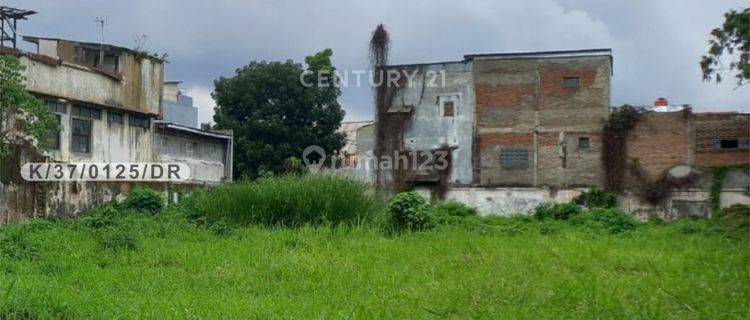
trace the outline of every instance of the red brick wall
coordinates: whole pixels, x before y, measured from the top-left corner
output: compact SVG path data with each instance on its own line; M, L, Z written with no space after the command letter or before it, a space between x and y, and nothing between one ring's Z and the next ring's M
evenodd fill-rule
M627 154L629 159L637 159L642 168L651 178L656 178L666 170L678 165L688 164L689 150L689 134L688 127L689 115L682 112L672 113L652 113L646 114L629 134Z
M540 70L540 108L543 109L547 107L546 98L553 97L567 97L572 95L583 88L590 87L594 82L596 78L596 69L592 67L586 67L588 68L566 69L553 68ZM579 88L577 89L572 89L563 87L563 79L566 77L580 77Z
M531 146L533 142L533 133L486 133L480 135L480 147L484 148L497 145L513 146L522 145L527 145Z
M695 133L696 137L695 142L696 164L700 166L716 166L737 164L741 164L750 162L750 151L746 149L723 149L717 148L716 144L718 140L727 139L750 139L750 116L746 114L701 114L699 113L695 115Z
M478 84L475 87L477 111L479 115L484 109L492 107L495 108L511 107L518 106L522 102L524 95L535 95L535 87L533 84L513 85L500 85Z

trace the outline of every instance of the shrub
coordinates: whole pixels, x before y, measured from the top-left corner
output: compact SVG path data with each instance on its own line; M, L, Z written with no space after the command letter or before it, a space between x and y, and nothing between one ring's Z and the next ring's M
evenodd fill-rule
M596 187L592 187L574 199L575 204L583 205L589 208L612 208L616 207L617 203L617 195L613 193L600 189Z
M301 175L307 173L308 169L300 159L296 157L291 157L284 160L283 165L283 169L285 174L297 175Z
M467 206L461 202L451 201L436 204L433 210L435 214L440 215L445 215L457 217L462 217L473 216L477 215L477 211L475 208Z
M719 225L722 231L728 235L733 237L747 239L750 235L750 207L740 204L736 204L723 209L719 217Z
M632 215L616 209L594 208L588 212L576 216L576 220L580 220L586 225L590 227L607 229L606 230L610 233L614 234L621 233L626 231L633 230L637 227L638 223Z
M119 214L119 211L116 206L112 204L108 204L106 206L95 209L91 211L86 215L81 218L80 221L90 228L95 229L107 228L112 227L116 224L116 219Z
M561 220L568 220L572 216L581 213L581 208L577 205L573 203L559 203L555 204L542 204L536 207L534 211L534 217L540 220L550 219Z
M435 221L431 213L430 204L421 196L412 190L411 192L404 192L397 194L390 199L388 203L388 210L391 216L391 226L396 230L410 230L412 231L428 229L434 226Z
M333 175L316 174L300 176L278 176L229 184L204 192L196 192L188 198L185 206L188 217L192 220L210 224L216 221L224 220L228 223L296 227L307 224L314 225L328 224L335 225L343 224L350 225L365 223L379 223L383 221L382 201L374 189L359 181L349 178Z
M160 212L165 204L161 194L151 188L145 187L137 187L129 193L128 197L125 200L122 205L125 208L141 212L154 214Z

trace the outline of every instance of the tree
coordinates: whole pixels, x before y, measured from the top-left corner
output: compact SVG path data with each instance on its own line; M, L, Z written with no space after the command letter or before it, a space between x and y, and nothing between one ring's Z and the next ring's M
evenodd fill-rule
M10 145L19 143L23 140L29 142L36 148L41 140L45 138L49 131L58 129L58 124L54 116L48 112L41 101L26 91L22 74L25 68L16 57L8 55L0 55L0 158L4 158L10 151Z
M292 157L299 157L307 146L318 145L328 152L340 149L344 143L344 134L336 132L344 116L344 112L336 99L341 93L338 86L334 85L333 66L331 62L332 50L327 49L305 58L307 68L290 60L280 62L254 61L243 67L236 70L236 74L230 78L222 77L214 81L215 89L212 95L217 104L214 117L216 129L230 129L234 131L235 143L234 171L236 176L257 176L260 171L280 173L284 172L284 161ZM318 74L324 75L319 81Z
M726 69L720 59L725 53L729 55L738 54L737 60L731 61L728 67L729 71L737 70L736 78L739 86L745 84L750 77L750 8L745 8L739 12L731 10L725 14L725 20L721 28L716 28L711 31L711 36L714 37L707 42L710 44L708 54L703 56L700 63L703 74L704 81L708 81L715 80L718 84L722 79L720 72Z

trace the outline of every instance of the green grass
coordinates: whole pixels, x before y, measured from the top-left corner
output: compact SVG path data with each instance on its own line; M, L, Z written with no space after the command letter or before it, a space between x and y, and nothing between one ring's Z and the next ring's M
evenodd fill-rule
M197 227L174 210L155 215L128 213L107 216L105 223L85 219L35 222L0 227L0 318L366 318L640 318L747 318L750 305L750 248L747 241L732 240L710 228L687 223L642 226L635 230L616 234L564 221L537 221L526 218L466 218L463 222L422 232L389 235L370 227L303 226L295 229L229 225Z
M384 203L379 195L370 187L359 181L334 175L307 175L302 177L286 176L262 179L251 182L243 182L225 185L207 192L194 194L191 199L189 211L196 216L206 218L209 222L224 221L234 224L258 224L270 226L297 226L306 224L319 225L363 225L381 224L385 222Z

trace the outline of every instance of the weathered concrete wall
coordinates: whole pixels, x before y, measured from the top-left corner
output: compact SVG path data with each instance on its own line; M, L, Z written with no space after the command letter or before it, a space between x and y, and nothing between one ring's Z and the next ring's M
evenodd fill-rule
M130 126L130 118L124 113L124 124L112 123L108 122L108 110L102 110L101 119L91 119L91 153L79 153L71 151L72 127L72 117L71 112L72 104L67 103L67 113L59 114L61 119L60 150L44 150L45 154L49 155L55 161L71 163L80 162L98 163L111 162L152 162L156 159L154 153L154 141L153 120L149 129Z
M480 184L487 186L554 186L601 185L603 172L598 151L601 147L600 130L609 113L611 56L580 56L576 57L512 59L493 58L475 59L473 69L476 99L476 113L479 148L478 152ZM526 166L505 167L500 163L501 154L504 149L527 153L528 161ZM579 77L579 87L575 89L563 87L564 77ZM589 138L589 148L578 148L578 138Z
M750 150L745 142L744 147L733 149L722 149L720 145L720 140L726 139L747 141L750 137L750 114L727 114L695 113L695 141L696 145L695 150L696 164L702 166L717 166L737 164L741 164L750 162Z
M451 167L447 182L453 184L470 184L473 178L472 173L472 157L474 114L474 105L471 62L457 62L453 63L422 65L418 66L412 85L398 90L393 100L393 105L398 108L406 106L413 106L413 113L405 128L403 135L405 150L422 151L447 147L451 149ZM444 103L451 101L454 105L453 116L444 114Z
M477 209L480 215L484 216L493 215L502 215L529 214L539 205L545 203L559 203L568 202L581 193L583 189L569 189L556 191L545 188L516 188L512 187L504 188L480 187L455 187L448 190L445 195L445 200L450 201L458 201ZM437 202L437 199L431 199L432 193L430 189L423 188L419 188L415 190L426 198Z
M56 66L34 60L26 56L21 56L20 60L26 67L24 74L27 80L27 89L36 93L99 105L155 115L161 114L161 101L163 73L163 66L161 62L154 61L147 59L138 60L128 54L121 65L122 70L120 79L107 75L92 68L62 60Z
M156 151L161 162L168 162L187 163L190 168L191 173L190 182L199 183L218 183L231 180L227 175L227 169L225 163L228 156L228 145L226 140L214 139L192 135L188 135L164 130L158 130L156 134L157 139Z
M456 187L448 190L445 195L445 200L461 202L469 206L477 208L481 216L494 215L501 215L530 214L539 205L545 203L564 203L572 201L575 197L581 194L586 189L578 188L557 190L545 188L519 188L463 187ZM646 219L651 214L655 214L665 219L671 219L687 216L710 217L709 192L705 189L687 189L685 190L676 190L665 202L664 206L655 206L641 200L640 196L634 191L627 191L618 197L619 209L632 213L641 219ZM736 203L750 205L750 197L745 189L726 189L722 192L721 205L723 209ZM439 199L431 199L433 192L427 188L418 188L416 191L426 198L435 201Z

